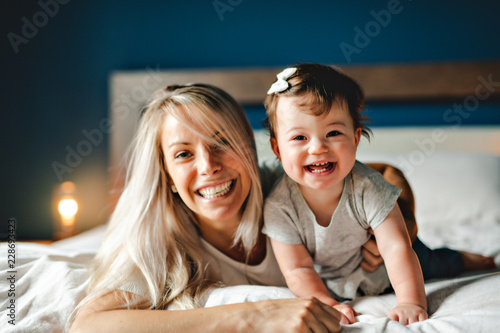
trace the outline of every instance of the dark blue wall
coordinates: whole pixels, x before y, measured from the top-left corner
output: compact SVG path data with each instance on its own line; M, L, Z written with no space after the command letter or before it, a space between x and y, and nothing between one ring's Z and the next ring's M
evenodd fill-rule
M187 1L134 1L130 0L96 1L61 0L56 11L55 0L29 1L10 1L2 1L0 26L2 30L1 60L1 160L0 233L4 230L10 217L18 219L18 238L51 238L51 199L53 187L60 182L51 165L55 161L64 162L68 147L76 147L84 138L82 131L98 128L100 121L108 116L108 76L113 70L156 68L282 66L299 61L343 64L350 63L373 63L500 59L500 44L498 40L498 15L500 8L499 1L400 1L347 1L315 0L307 1L220 0L218 13L213 0ZM71 173L65 173L63 179L86 183L87 196L93 187L107 187L108 137L92 147L91 151ZM375 125L398 124L415 120L393 119L391 112L393 107L373 106ZM468 121L472 123L500 122L498 105L484 105L484 112L474 113ZM347 58L340 48L341 42L356 46L356 28L364 30L369 25L373 37L364 41L357 40L358 50ZM393 6L389 22L377 30L372 10L377 13L389 6ZM106 212L102 211L84 225L91 225L105 218ZM37 31L27 29L29 24L38 24ZM435 105L431 107L445 110L448 105ZM418 122L428 124L429 120L419 118Z

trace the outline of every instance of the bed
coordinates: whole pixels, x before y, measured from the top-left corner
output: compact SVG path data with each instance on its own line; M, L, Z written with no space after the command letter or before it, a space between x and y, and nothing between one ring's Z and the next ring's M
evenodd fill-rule
M358 160L387 162L396 165L405 173L415 193L419 237L430 247L446 246L494 257L496 264L500 266L500 126L466 126L428 127L374 128L372 143L362 141L358 153ZM88 277L86 266L96 253L106 228L103 224L76 236L45 245L25 242L15 242L16 266L10 267L7 259L8 243L1 243L0 279L0 332L63 332L67 330L67 321L74 308L84 296ZM461 275L455 278L426 281L430 320L406 326L390 321L386 316L395 303L394 294L358 298L349 303L360 313L357 323L343 327L343 332L489 332L498 331L500 326L500 270ZM203 81L224 87L245 105L257 104L277 71L273 69L256 69L211 71L178 71L166 72L147 68L143 71L114 73L111 78L111 117L114 128L111 134L111 201L116 200L123 182L122 157L135 129L138 111L149 93L164 84ZM470 70L475 80L478 75L499 74L498 63L486 67L482 64L459 64L460 68L449 69L448 65L442 64L437 68L450 74L441 79L441 88L428 89L428 84L420 84L420 88L404 88L398 76L413 70L425 80L425 69L437 71L433 65L352 68L352 76L369 77L381 70L392 73L393 82L381 90L375 82L362 82L368 99L410 100L441 97L462 99L474 93L478 80L467 83L455 76L456 71ZM237 286L217 289L208 294L204 307L274 298L294 297L287 288L255 286ZM268 145L268 136L263 130L256 130L259 160L274 159ZM241 88L241 77L250 76ZM449 89L446 80L456 81ZM393 89L395 94L386 94L385 89ZM124 94L131 96L125 104Z

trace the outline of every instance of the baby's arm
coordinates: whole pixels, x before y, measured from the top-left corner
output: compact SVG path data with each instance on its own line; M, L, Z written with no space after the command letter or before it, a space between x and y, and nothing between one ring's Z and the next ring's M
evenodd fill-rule
M287 285L294 294L299 297L305 297L314 296L322 302L335 308L343 314L341 321L342 324L348 324L356 322L355 316L358 315L351 306L343 304L339 304L336 300L331 297L326 287L318 274L315 270L313 261L309 253L303 244L288 244L271 239L272 246L280 268L286 280Z
M397 297L397 305L389 314L390 318L406 325L415 322L424 320L428 318L427 309L427 304L423 279L421 269L417 258L411 247L407 231L401 213L397 204L382 223L374 229L375 235L380 252L384 260L391 283Z

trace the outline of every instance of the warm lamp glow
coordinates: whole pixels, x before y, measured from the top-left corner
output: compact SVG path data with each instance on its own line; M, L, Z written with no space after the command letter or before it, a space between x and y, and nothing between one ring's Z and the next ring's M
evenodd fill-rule
M62 223L65 225L72 225L74 222L75 216L78 210L78 205L76 201L74 199L70 198L65 198L67 199L62 199L59 203L58 208L59 212L61 215L62 219Z
M67 194L71 194L75 192L75 184L72 182L68 181L61 183L61 192Z
M69 217L73 216L77 213L78 209L78 205L76 201L73 199L64 199L59 202L59 204L58 208L61 215L65 217Z
M53 191L52 208L54 220L53 239L58 240L73 236L75 233L78 221L77 214L79 210L79 204L76 200L76 184L70 181L67 181L55 186Z

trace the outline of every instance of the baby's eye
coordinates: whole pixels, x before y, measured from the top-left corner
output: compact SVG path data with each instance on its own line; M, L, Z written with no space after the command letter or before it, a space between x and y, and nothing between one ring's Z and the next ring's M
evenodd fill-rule
M176 153L174 157L176 159L183 159L191 157L193 155L188 151L181 151L177 153Z
M332 137L337 136L342 134L341 132L337 131L332 131L328 133L327 136L328 137Z
M293 136L293 140L297 140L298 141L302 140L306 140L306 137L302 135L298 135L294 137Z

